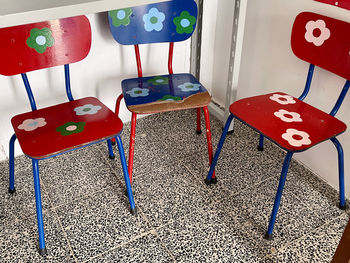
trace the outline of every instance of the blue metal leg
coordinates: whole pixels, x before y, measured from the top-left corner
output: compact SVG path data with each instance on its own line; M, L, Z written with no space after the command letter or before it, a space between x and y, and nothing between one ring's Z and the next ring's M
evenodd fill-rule
M344 181L344 156L343 149L340 143L336 138L332 138L331 140L334 144L337 149L338 153L338 160L339 180L339 199L340 197L339 207L340 209L345 210L346 208L345 198Z
M40 255L44 255L48 253L45 246L43 221L42 210L41 195L40 186L39 171L38 160L34 159L32 159L33 172L34 182L35 196L36 204L37 222L38 226L39 242L39 251Z
M17 137L14 133L10 140L9 145L9 190L8 190L11 194L15 192L15 187L14 170L14 144Z
M124 177L125 182L126 186L127 193L130 205L130 210L133 215L136 214L136 210L133 195L130 180L128 172L123 145L121 140L120 136L117 136L116 139L120 156Z
M115 157L113 150L111 139L108 139L107 142L109 153L109 157L110 159L114 159Z
M258 149L259 151L263 151L264 136L261 134L260 135Z
M271 216L268 228L268 230L265 236L266 239L271 240L272 238L272 234L277 214L281 199L283 190L285 183L288 170L289 166L293 153L294 152L288 152L285 158L281 174L277 192L276 195L272 213Z
M234 117L231 113L227 120L225 126L218 144L216 152L211 164L209 172L207 178L205 179L205 183L208 185L212 183L212 176L218 159L222 148L228 131L230 125Z

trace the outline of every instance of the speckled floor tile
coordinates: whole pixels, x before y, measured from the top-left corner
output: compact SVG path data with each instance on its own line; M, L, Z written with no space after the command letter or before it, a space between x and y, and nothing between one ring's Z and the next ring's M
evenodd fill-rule
M148 235L140 237L124 245L107 252L89 261L89 262L94 263L103 263L126 262L130 262L161 263L165 263L174 262L171 256L167 253L157 237L152 234L148 234Z
M44 212L44 221L45 239L48 255L44 257L40 256L38 252L38 240L36 216L31 217L24 220L3 222L0 226L0 252L1 262L12 262L10 263L19 262L75 262L70 249L69 244L62 230L54 211L49 210Z
M162 241L167 248L174 256L177 262L264 262L264 255L262 258L258 247L254 247L253 243L249 236L239 227L240 223L230 214L223 212L219 209L214 210L209 208L198 213L188 214L184 214L182 219L162 227L157 230Z
M1 174L0 181L0 211L1 215L0 218L0 222L9 220L18 219L23 219L36 214L33 175L31 167L26 169L15 172L15 184L16 192L11 195L8 191L9 184L8 173ZM45 188L41 181L41 193L42 205L44 210L52 206Z
M135 191L135 197L137 205L141 208L143 212L149 220L153 227L157 227L168 223L171 221L176 221L185 214L189 214L210 204L210 203L218 201L212 196L218 191L211 191L203 185L199 185L196 179L191 178L192 175L185 169L178 165L174 166L171 166L157 170L154 172L141 177L136 178L133 183Z
M342 213L342 215L334 219L328 223L312 231L307 235L302 238L295 241L289 244L285 247L276 253L272 258L274 262L330 262L335 252L337 246L340 240L342 234L349 219L348 215Z
M60 206L56 210L63 227L69 238L73 252L79 262L89 259L122 244L133 238L145 232L149 231L149 227L140 214L133 216L129 211L129 204L124 194L123 189L110 187L104 191L95 195L82 200L76 201L69 204Z

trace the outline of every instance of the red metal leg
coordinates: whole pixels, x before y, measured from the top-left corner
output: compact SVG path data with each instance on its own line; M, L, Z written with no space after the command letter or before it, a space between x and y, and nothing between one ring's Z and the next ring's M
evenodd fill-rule
M196 132L197 134L201 134L201 117L200 108L197 108L197 125Z
M132 113L131 128L130 140L129 147L129 153L128 168L130 183L132 183L132 173L133 167L134 149L135 142L136 124L136 118L137 114L136 113Z
M123 94L120 94L117 99L115 109L115 113L118 117L119 115L119 113L120 103L123 98ZM112 138L111 141L114 146L116 143L116 139L114 138Z
M123 94L120 94L118 98L117 99L115 109L115 113L118 117L119 115L119 113L120 103L123 98Z
M209 162L209 165L211 165L213 157L212 143L211 134L210 122L209 113L207 106L206 106L204 107L203 108L205 120L206 130L207 139L208 149ZM216 178L215 175L215 171L214 171L212 176L212 180Z

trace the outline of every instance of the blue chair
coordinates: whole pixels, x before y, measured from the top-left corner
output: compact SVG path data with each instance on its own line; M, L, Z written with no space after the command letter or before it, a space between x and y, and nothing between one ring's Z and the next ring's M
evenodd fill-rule
M230 105L230 113L221 137L209 172L205 182L209 184L229 127L234 118L238 119L260 133L259 150L263 151L263 142L265 137L269 139L287 152L283 165L278 187L268 229L265 238L271 240L273 230L290 162L294 153L304 151L321 142L331 140L338 151L340 200L339 207L345 210L344 175L344 159L342 146L336 137L346 130L346 124L334 117L342 103L350 85L350 64L349 49L350 37L348 33L350 29L350 24L339 20L313 13L305 12L297 16L294 23L291 38L292 49L296 56L305 61L310 63L305 88L303 92L299 98L280 92L246 98L237 101ZM335 105L329 114L322 111L302 101L309 92L315 65L334 73L346 79L345 84Z
M212 162L212 147L209 114L207 106L210 102L211 98L208 92L200 82L192 75L187 73L175 74L173 72L172 66L174 42L184 41L190 37L195 29L197 18L197 4L192 0L177 0L129 8L110 11L108 14L110 29L113 36L117 42L123 45L134 45L137 65L138 78L122 80L122 93L117 99L115 112L118 116L120 103L123 97L124 98L126 106L132 114L131 121L131 129L128 166L130 179L132 182L132 175L137 114L146 114L178 110L190 109L194 108L197 109L197 133L201 134L200 111L201 107L204 113L208 148L209 164ZM161 42L169 43L168 74L164 75L151 76L143 77L142 70L139 48L139 44L163 43ZM214 175L212 181L215 182Z
M11 120L15 133L10 140L9 151L9 193L15 193L14 162L14 144L17 138L25 155L32 159L39 240L39 252L42 256L47 253L45 244L38 162L70 151L103 141L107 140L110 159L114 158L111 139L115 138L117 142L124 175L131 212L135 214L135 206L127 169L123 146L120 136L123 126L122 121L109 109L96 98L90 97L74 100L71 92L69 64L80 61L88 55L91 44L91 32L89 20L84 16L69 18L0 29L0 52L2 58L0 64L0 74L10 76L21 74L31 106L32 111L17 115ZM60 65L64 65L65 82L68 102L40 109L36 105L26 72Z

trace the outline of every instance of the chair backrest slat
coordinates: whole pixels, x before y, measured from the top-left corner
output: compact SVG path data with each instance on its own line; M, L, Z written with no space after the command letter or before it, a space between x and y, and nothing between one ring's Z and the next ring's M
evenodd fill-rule
M0 74L7 75L13 75L50 67L73 63L81 60L85 58L89 52L91 44L91 30L89 20L84 16L74 17L23 25L0 29L0 54L1 58L0 63Z
M350 79L350 23L325 16L309 12L303 12L298 15L295 20L292 31L291 40L292 49L295 55L301 59L315 65L325 69L342 77L348 80Z
M135 7L109 11L108 15L111 33L117 42L124 45L130 45L165 42L178 42L188 39L192 34L195 28L197 19L197 6L194 0L178 0L139 6Z

